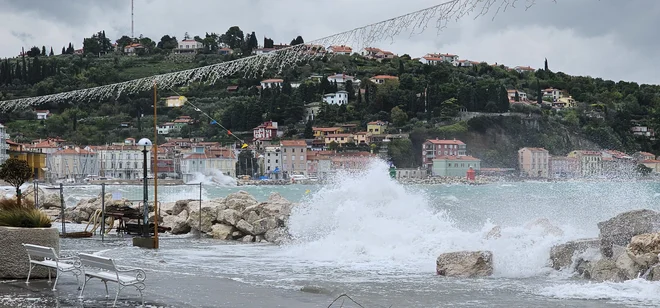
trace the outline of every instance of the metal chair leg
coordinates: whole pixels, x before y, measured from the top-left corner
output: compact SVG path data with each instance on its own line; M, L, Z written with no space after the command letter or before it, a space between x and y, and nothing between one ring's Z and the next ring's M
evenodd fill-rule
M56 291L56 287L60 276L57 272L56 270L56 277L55 281L53 285L52 291Z
M90 278L91 279L91 277L89 278L84 277L83 276L84 280L80 293L80 294L78 298L82 300L83 298L83 294L86 284L87 280L88 282Z
M51 270L52 269L48 268L48 283L49 283L53 282L51 280Z
M107 283L108 282L104 281L103 282L105 286L106 294L106 298L109 298L109 295Z
M119 285L116 293L115 299L113 303L113 307L117 306L116 305L117 300L120 292L121 291L121 287Z
M26 282L26 284L29 284L30 274L31 276L31 271L32 271L34 267L35 266L31 264L29 269L28 276Z

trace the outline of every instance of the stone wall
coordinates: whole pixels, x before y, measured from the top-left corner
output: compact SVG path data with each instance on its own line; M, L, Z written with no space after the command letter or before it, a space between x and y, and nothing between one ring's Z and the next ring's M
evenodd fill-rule
M0 279L26 279L29 269L29 261L27 253L22 244L31 244L52 247L59 253L59 232L57 228L26 228L0 227ZM48 278L48 272L46 268L38 266L32 271L31 278ZM57 274L53 271L53 278Z

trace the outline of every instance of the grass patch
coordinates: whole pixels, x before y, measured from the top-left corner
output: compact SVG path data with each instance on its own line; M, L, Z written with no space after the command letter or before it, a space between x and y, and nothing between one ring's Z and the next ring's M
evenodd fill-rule
M34 203L24 200L20 206L17 204L16 199L8 199L4 198L0 200L0 226L26 228L47 228L52 226L52 223L49 217L42 211L34 207Z

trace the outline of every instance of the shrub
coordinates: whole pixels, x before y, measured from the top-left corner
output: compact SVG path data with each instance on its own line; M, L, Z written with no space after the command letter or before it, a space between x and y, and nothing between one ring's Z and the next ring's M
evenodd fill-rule
M0 226L28 228L46 228L51 227L52 224L50 218L45 213L38 209L36 209L31 201L25 200L21 203L18 203L16 199L4 199L0 199Z

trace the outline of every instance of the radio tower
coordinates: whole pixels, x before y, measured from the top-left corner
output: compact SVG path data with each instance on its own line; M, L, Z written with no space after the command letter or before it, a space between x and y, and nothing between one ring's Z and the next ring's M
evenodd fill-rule
M134 33L134 0L131 0L131 38L135 38Z

